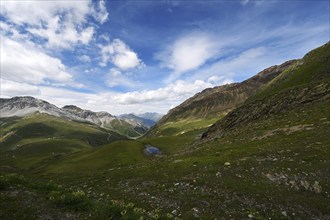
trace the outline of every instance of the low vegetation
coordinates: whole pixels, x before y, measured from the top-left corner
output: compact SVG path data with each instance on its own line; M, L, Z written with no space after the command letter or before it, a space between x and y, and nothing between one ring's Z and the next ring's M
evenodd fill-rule
M212 219L216 218L231 219L329 219L330 189L329 163L330 143L329 135L330 127L330 101L329 90L328 69L324 66L315 73L315 79L310 82L303 77L301 83L296 81L299 77L294 76L294 84L290 74L302 75L303 63L299 68L290 69L274 81L274 85L269 84L256 95L209 128L207 127L216 119L188 121L183 120L167 124L159 131L162 135L148 136L135 140L113 139L106 141L108 132L88 124L84 126L73 123L65 125L54 118L47 124L48 116L41 115L30 122L16 118L2 120L0 174L0 219ZM160 154L154 155L145 154L145 147L151 145L160 149ZM317 50L306 56L313 61L317 61ZM324 48L320 48L320 56L325 56ZM260 102L257 108L255 102ZM318 62L325 62L320 58Z

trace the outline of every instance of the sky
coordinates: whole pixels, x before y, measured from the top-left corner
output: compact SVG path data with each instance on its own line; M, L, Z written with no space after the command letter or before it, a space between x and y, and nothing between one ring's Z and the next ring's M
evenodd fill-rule
M0 97L7 98L18 96L31 96L45 100L60 107L71 104L94 111L106 111L115 115L130 113L154 112L163 113L176 106L203 89L235 82L240 82L254 75L267 67L280 64L288 60L302 58L308 51L329 42L330 1L308 0L229 0L223 1L213 0L195 1L181 0L139 0L121 1L117 0L101 1L84 0L60 1L17 1L1 0L0 23L1 30Z

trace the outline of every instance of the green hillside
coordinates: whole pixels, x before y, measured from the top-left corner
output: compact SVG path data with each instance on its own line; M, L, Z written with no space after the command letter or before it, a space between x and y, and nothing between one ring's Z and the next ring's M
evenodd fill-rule
M307 108L312 105L329 100L330 96L330 69L329 65L330 53L330 43L327 44L308 53L304 58L300 60L262 88L256 95L251 97L242 105L228 114L226 117L216 123L203 134L203 137L213 137L221 135L235 128L244 126L249 123L253 123L256 119L264 119L278 113L300 109Z
M43 161L50 161L55 160L64 156L83 149L87 149L97 147L101 145L126 138L114 132L100 128L95 125L70 121L45 114L35 114L22 118L1 118L1 137L0 141L1 163L9 163L14 166L17 166L21 168L28 168Z
M216 121L220 119L232 110L241 104L247 99L255 94L261 87L269 82L297 62L295 60L291 60L279 65L272 66L263 70L254 76L242 82L229 84L206 89L199 93L188 99L178 106L172 109L153 127L146 133L145 137L166 136L176 135L197 129L201 129L201 132Z
M160 136L145 137L135 140L126 140L108 141L107 130L101 130L91 125L64 121L43 115L32 116L31 120L7 119L2 121L2 133L0 181L0 217L6 219L14 218L11 210L15 210L15 219L38 219L43 212L56 219L68 216L72 219L140 219L221 219L328 219L330 215L330 177L329 173L330 155L330 100L329 71L330 43L311 52L281 73L238 107L208 128L213 121L184 119L172 123L179 129L173 130L173 126L162 130ZM162 152L158 155L146 155L144 149L147 144L157 147ZM60 146L61 155L53 157L49 153L55 149L56 145ZM42 150L43 141L53 141ZM22 145L17 149L12 148L17 145ZM29 200L27 195L35 195Z

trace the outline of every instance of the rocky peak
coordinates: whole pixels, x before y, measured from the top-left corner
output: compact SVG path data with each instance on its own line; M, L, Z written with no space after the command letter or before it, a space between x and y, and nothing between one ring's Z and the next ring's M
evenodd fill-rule
M64 117L68 118L70 116L67 116L65 112L54 105L47 102L43 100L28 96L24 96L22 97L16 97L4 99L4 98L0 99L0 107L1 117L23 116L24 116L38 112L42 113L46 113L52 115L60 117Z
M80 112L84 110L74 105L66 105L61 108L64 110L73 111Z
M22 109L28 107L40 107L44 106L51 105L51 104L43 100L34 98L35 97L27 96L23 96L21 97L5 98L1 98L0 100L1 106L14 107Z

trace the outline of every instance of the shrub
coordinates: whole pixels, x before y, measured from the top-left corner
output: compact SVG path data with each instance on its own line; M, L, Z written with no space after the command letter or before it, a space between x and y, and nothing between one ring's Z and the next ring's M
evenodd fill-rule
M80 190L73 192L68 192L52 191L49 193L48 198L56 204L57 206L76 210L87 210L91 207L91 203L90 199L86 196L84 192Z
M12 174L5 174L0 176L0 190L3 190L10 186L15 185L23 184L27 182L26 179L22 175L14 173L10 173Z

